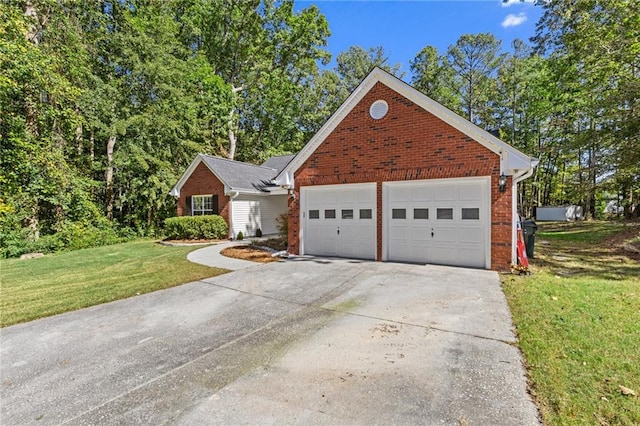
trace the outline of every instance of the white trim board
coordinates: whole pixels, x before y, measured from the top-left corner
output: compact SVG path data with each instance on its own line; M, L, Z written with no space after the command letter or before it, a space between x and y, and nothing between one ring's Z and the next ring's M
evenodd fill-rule
M347 99L284 169L280 173L276 179L283 179L287 172L294 174L322 143L374 86L379 82L385 85L411 101L500 156L501 160L501 170L508 175L512 175L521 171L531 169L538 164L538 160L523 153L511 146L428 97L401 80L376 67L360 84Z

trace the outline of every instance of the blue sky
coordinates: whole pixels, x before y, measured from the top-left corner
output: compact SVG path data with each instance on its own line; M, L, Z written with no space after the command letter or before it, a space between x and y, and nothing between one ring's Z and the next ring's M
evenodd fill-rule
M400 63L406 74L404 80L410 80L409 63L424 46L433 45L442 53L462 35L489 32L502 41L503 51L509 51L512 40L519 38L526 41L535 34L535 26L542 13L541 7L533 5L532 1L509 0L508 4L500 0L453 0L445 1L423 0L404 1L392 0L296 0L296 10L315 4L326 17L332 34L328 41L328 49L334 57L354 44L366 48L382 46L391 64ZM334 66L336 62L331 62L330 67Z

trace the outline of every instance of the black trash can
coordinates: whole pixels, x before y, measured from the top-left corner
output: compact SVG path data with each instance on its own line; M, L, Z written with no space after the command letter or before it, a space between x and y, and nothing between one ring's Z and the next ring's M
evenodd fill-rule
M537 224L531 220L524 220L522 224L524 235L527 257L532 259L534 256L534 252L535 234L538 228Z

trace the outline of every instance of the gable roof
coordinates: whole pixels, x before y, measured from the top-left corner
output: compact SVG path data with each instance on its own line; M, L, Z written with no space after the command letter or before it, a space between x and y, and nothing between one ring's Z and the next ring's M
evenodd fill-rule
M428 97L401 80L381 69L376 67L371 72L358 86L346 100L285 168L279 172L276 181L283 181L294 174L352 110L377 83L382 83L430 113L500 156L501 160L501 169L506 174L511 175L532 169L538 164L538 160L523 153Z
M266 167L274 169L279 173L284 169L295 156L295 154L291 154L289 155L273 156L263 163L261 167Z
M272 167L260 166L228 159L201 154L198 154L184 173L178 182L170 192L170 195L179 196L182 187L200 163L204 163L207 168L222 182L225 188L225 193L237 192L244 193L269 193L268 187L273 187L272 179L278 174L278 169Z

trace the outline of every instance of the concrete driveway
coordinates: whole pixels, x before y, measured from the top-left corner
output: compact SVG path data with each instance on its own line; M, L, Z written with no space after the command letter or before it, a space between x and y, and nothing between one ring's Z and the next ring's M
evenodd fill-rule
M537 410L528 396L520 354L515 346L510 316L496 273L469 269L327 259L300 258L247 269L162 291L7 328L1 330L0 360L2 373L0 423L4 425L94 424L320 424L539 425Z

